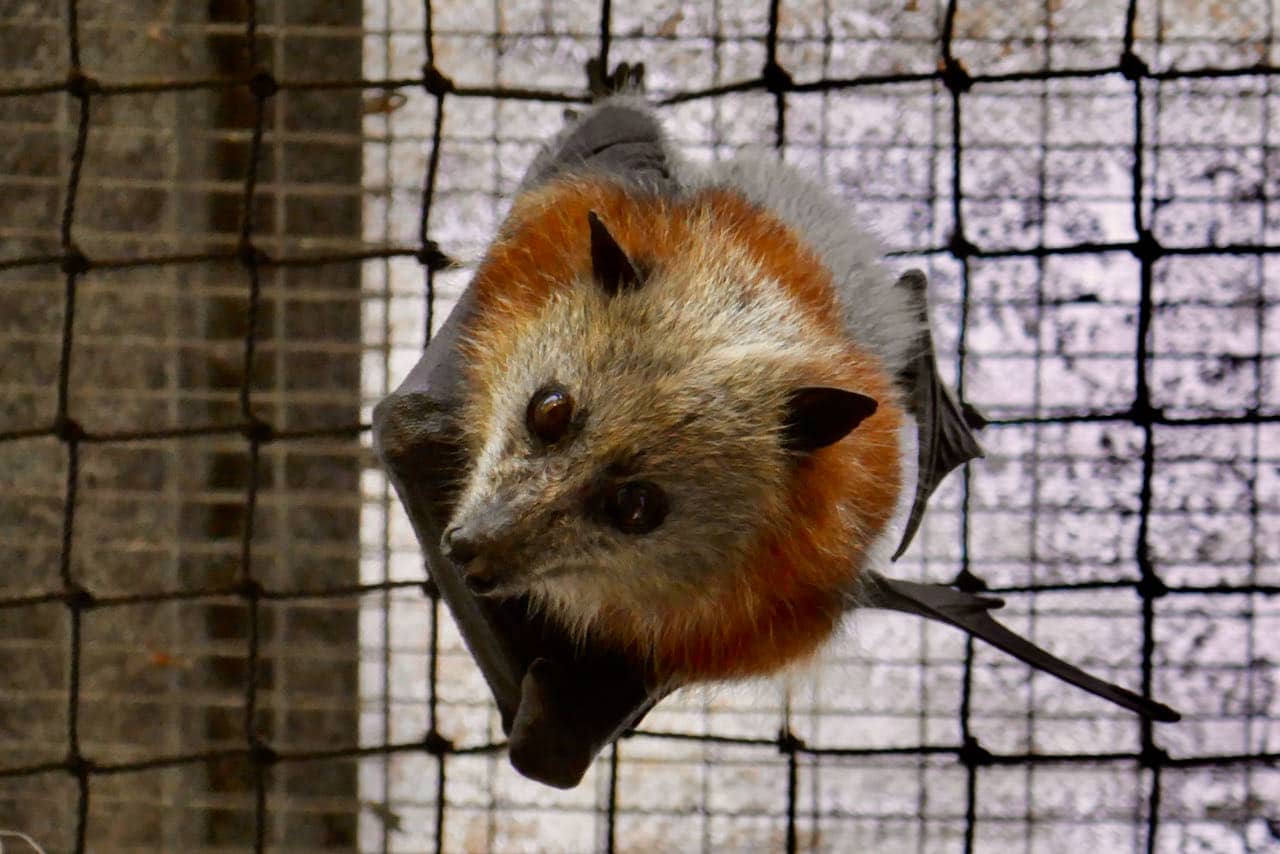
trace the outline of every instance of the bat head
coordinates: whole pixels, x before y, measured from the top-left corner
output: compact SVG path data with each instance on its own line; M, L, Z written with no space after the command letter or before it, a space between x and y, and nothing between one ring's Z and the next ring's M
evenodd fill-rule
M785 522L787 485L796 462L842 439L877 408L864 394L822 384L822 363L845 356L837 344L826 342L748 258L721 252L656 259L626 254L598 216L589 216L590 258L573 283L553 290L534 312L495 323L467 345L473 388L467 410L472 464L441 545L461 567L475 591L494 596L528 594L580 631L606 619L612 609L664 611L722 590L760 536Z

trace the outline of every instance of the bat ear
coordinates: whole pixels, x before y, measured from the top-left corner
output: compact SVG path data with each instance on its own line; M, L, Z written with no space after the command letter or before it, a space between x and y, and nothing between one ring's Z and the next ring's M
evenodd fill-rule
M635 267L596 213L591 211L588 216L593 274L596 281L608 295L613 296L621 291L635 289L641 284L641 278Z
M782 445L785 449L800 452L814 451L832 444L842 439L877 409L877 402L868 396L838 388L826 387L803 387L793 391L789 397L783 427Z

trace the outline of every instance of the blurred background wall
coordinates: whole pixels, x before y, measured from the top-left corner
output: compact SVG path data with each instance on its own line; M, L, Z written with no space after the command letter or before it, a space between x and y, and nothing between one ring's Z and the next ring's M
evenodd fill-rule
M351 743L358 719L356 613L350 600L267 598L255 605L235 589L249 578L268 589L297 591L355 584L357 577L360 280L358 264L256 269L255 350L245 379L251 272L237 257L246 213L251 213L251 246L269 256L352 249L360 236L360 90L280 93L258 107L250 88L208 82L248 77L261 66L280 76L360 77L362 9L346 2L260 3L253 57L245 36L249 2L34 2L0 3L0 70L5 88L64 79L72 65L68 10L74 8L86 98L55 91L0 98L0 261L75 252L90 260L71 285L58 263L16 263L0 271L0 434L30 433L0 444L0 597L11 601L0 613L0 768L71 768L0 779L0 828L24 830L50 851L72 849L86 801L89 850L241 850L254 844L256 777L246 746L246 685L256 686L252 728L275 747ZM353 845L356 817L354 768L321 763L279 770L262 783L272 811L266 838L305 849ZM285 437L250 448L244 432L249 414ZM97 766L85 799L75 773L86 758ZM245 209L245 181L255 152L253 202ZM251 618L256 624L257 663L250 665Z

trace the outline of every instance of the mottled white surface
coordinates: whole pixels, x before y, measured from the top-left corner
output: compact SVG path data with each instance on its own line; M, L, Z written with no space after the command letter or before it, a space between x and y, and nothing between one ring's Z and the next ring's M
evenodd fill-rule
M1136 579L1143 433L1130 422L1107 422L992 426L982 437L990 456L971 470L968 530L961 531L962 479L946 484L899 573L938 581L953 577L965 535L973 571L994 586ZM980 84L962 98L962 209L969 240L990 251L1132 240L1133 85L1116 74L1095 78ZM1134 400L1139 262L1125 252L977 260L970 265L965 396L992 418L1019 420L1126 410ZM792 682L684 694L661 703L643 729L773 739L785 721L811 747L877 748L959 743L964 642L957 632L907 617L865 613L850 620L844 638ZM1263 75L1226 79L1144 83L1143 217L1161 243L1174 247L1280 242L1279 97ZM788 96L786 158L829 182L896 251L942 246L952 231L951 95L932 83L909 83ZM1149 543L1156 568L1169 585L1280 584L1280 429L1274 424L1155 428ZM1280 281L1273 256L1167 256L1154 267L1150 378L1152 402L1173 417L1280 412ZM1183 724L1158 726L1157 742L1177 758L1277 750L1279 602L1273 597L1180 594L1156 600L1155 694L1186 714ZM617 842L619 851L777 851L786 831L787 759L772 748L635 737L619 748ZM963 851L966 773L951 757L800 758L798 794L800 850L938 852ZM1152 776L1126 763L993 767L978 772L977 851L1146 851L1145 818ZM467 281L536 145L560 127L561 104L449 97L429 234L468 268L436 276L437 324ZM597 2L434 2L436 64L459 83L579 90L582 63L596 52ZM524 780L499 755L449 758L445 835L447 851L593 851L604 845L609 766L601 760L576 790L561 793ZM612 61L644 60L655 96L755 77L764 61L767 3L614 3ZM1129 752L1140 745L1135 718L979 646L972 681L971 733L993 753ZM786 3L781 7L779 60L798 81L935 69L943 11L930 3ZM973 75L1111 66L1122 48L1124 1L995 2L960 2L953 53ZM1164 770L1158 851L1275 851L1280 771L1241 766ZM364 603L363 738L367 745L418 740L426 730L431 609L416 591ZM1130 687L1139 685L1143 621L1136 593L1106 589L1008 596L1007 623L1070 660ZM1265 0L1140 2L1136 50L1154 71L1277 62ZM366 119L365 240L415 245L435 100L409 89L403 108ZM418 360L424 335L423 273L414 259L367 265L365 400L371 408ZM362 799L387 807L399 822L384 838L390 851L433 850L436 760L416 751L369 759L361 769ZM747 92L666 108L672 136L697 160L773 144L773 96ZM460 747L502 737L485 685L444 609L440 610L439 730ZM364 580L420 579L423 571L411 528L378 471L365 473ZM425 59L420 0L367 0L366 77L415 76ZM961 264L940 253L899 262L924 265L930 274L939 348L953 367L961 310ZM380 851L385 823L370 809L361 824L362 847Z

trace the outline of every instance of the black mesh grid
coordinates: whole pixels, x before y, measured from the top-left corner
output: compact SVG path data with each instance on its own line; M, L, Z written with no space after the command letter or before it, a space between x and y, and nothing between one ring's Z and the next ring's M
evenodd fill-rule
M264 273L403 257L422 265L427 330L434 326L436 276L451 264L427 227L441 174L442 128L452 105L469 99L570 104L586 100L580 87L458 85L437 62L430 1L423 8L426 63L418 77L389 79L276 76L261 45L255 2L244 3L241 35L251 68L247 73L198 79L103 82L81 63L80 2L66 0L66 77L0 88L0 101L64 92L76 131L61 207L59 244L45 252L0 256L0 271L57 266L63 279L61 343L55 410L50 418L4 429L0 444L56 438L66 458L57 587L0 599L0 615L52 605L65 609L68 643L65 759L0 769L9 782L62 773L75 781L73 850L95 847L90 800L103 777L226 760L243 762L252 784L254 851L269 847L268 779L290 765L405 753L433 756L435 848L444 849L450 813L449 773L458 758L501 751L501 743L454 744L437 726L439 619L430 623L426 733L413 741L304 750L276 747L258 724L260 633L265 602L364 598L421 586L415 580L322 587L274 586L255 573L255 526L263 449L324 438L356 438L367 423L288 430L260 414L253 389ZM980 475L965 471L956 494L955 582L964 589L1031 595L1031 623L1041 598L1121 591L1134 594L1141 693L1159 696L1160 644L1179 649L1183 600L1195 612L1242 614L1249 627L1248 667L1272 675L1274 649L1255 648L1255 612L1273 617L1279 582L1265 567L1276 558L1277 408L1274 341L1277 301L1268 260L1275 255L1273 139L1246 142L1261 154L1261 180L1246 189L1262 210L1255 227L1204 235L1193 228L1156 228L1157 214L1174 200L1197 201L1161 178L1161 103L1199 82L1260 88L1265 112L1276 73L1271 7L1257 23L1259 52L1237 67L1203 67L1186 57L1177 67L1157 66L1135 48L1139 2L1116 8L1124 21L1114 50L1090 67L973 71L953 36L965 4L952 0L940 10L941 38L921 37L919 52L937 59L925 70L815 78L797 64L804 57L779 35L781 1L760 8L762 66L754 77L667 94L670 106L752 93L770 99L771 126L756 129L789 154L809 97L876 88L890 93L937 86L946 104L930 203L949 199L949 220L939 241L900 254L920 257L951 290L940 311L958 330L954 343L957 390L989 412L992 433L1016 437L1023 428L1061 427L1061 437L1090 425L1120 425L1129 444L1098 458L1137 484L1131 513L1132 549L1109 570L1103 558L1044 579L1020 576L971 540L998 512L974 505ZM85 279L116 269L238 264L246 297L236 414L212 424L99 432L82 427L71 385L78 291ZM409 245L273 256L260 245L254 216L269 106L278 93L360 91L386 97L421 88L434 100L434 129L427 150L417 241ZM247 91L253 108L236 247L224 251L94 257L77 247L82 167L98 110L120 96L191 90ZM82 749L79 715L86 615L150 602L232 599L244 611L242 746L217 752L164 754L126 762L105 762ZM235 578L231 583L101 596L76 577L71 560L84 449L152 440L192 441L202 437L238 437L247 472ZM1175 850L1162 842L1168 775L1190 769L1273 769L1280 755L1264 732L1240 749L1217 749L1211 739L1175 750L1150 724L1141 724L1135 750L1039 749L1008 751L984 745L972 728L979 654L968 641L959 674L958 738L885 749L819 745L797 735L785 710L776 739L643 729L606 755L603 850L627 847L628 832L617 807L631 743L697 741L741 749L743 758L782 756L768 790L779 795L786 851L813 848L826 815L803 789L804 770L826 759L920 758L920 769L963 768L963 803L956 850L980 850L982 778L990 769L1060 767L1138 769L1147 802L1128 812L1133 850ZM1056 194L1040 160L1036 197L1016 201L1035 211L1024 234L1003 242L982 231L982 205L1002 203L998 181L983 182L980 170L1001 164L971 156L969 114L981 112L981 98L1035 83L1042 103L1056 84L1106 85L1130 113L1116 143L1129 176L1127 197L1098 201L1125 209L1124 240L1062 225L1052 240L1045 214ZM1106 405L1055 404L1057 389L1042 384L1044 351L1034 347L1035 405L1030 412L985 398L993 384L972 388L984 368L1017 376L1017 352L974 352L969 334L974 313L1019 299L1032 301L1037 323L1050 311L1118 303L1132 313L1131 338L1109 361L1126 365L1120 396L1100 385ZM1217 572L1205 582L1160 544L1176 538L1162 493L1170 477L1221 478L1226 468L1240 471L1242 498L1230 512L1223 535L1244 541L1243 572ZM1182 314L1243 309L1255 344L1222 357L1177 349ZM1082 256L1126 260L1138 283L1129 298L1078 292L1055 298L1051 282L1070 292L1053 263ZM1225 363L1222 401L1171 398L1156 391L1154 373L1200 359ZM1213 281L1195 263L1200 257L1220 265L1242 265L1255 284L1235 296L1179 292L1180 276ZM616 8L606 0L598 7L597 56L608 65L617 60ZM1261 795L1251 810L1270 820L1268 846L1278 844L1276 804ZM1050 440L1037 430L1030 454L1040 461L1054 457ZM739 127L722 126L710 146L732 146ZM992 299L1007 277L1030 286L1021 296L1008 287ZM1033 483L1029 514L1034 526L1041 490ZM1267 716L1252 705L1244 715L1264 729ZM1170 685L1188 671L1168 661ZM1043 148L1050 132L1044 120L1037 130ZM1034 49L1052 49L1052 34ZM840 846L833 830L823 844Z

